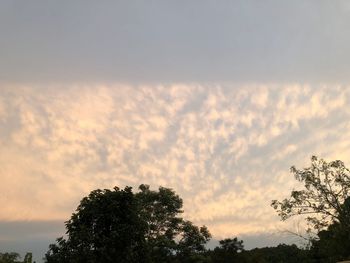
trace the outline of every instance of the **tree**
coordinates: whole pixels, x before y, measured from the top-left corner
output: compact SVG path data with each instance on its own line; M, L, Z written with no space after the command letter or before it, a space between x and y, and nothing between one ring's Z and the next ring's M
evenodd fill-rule
M136 193L135 196L138 202L139 212L141 218L143 218L146 228L144 235L150 257L154 261L165 262L172 257L177 247L175 239L181 232L181 226L183 219L177 215L183 212L181 209L183 205L183 200L170 189L161 187L160 187L158 192L150 190L149 185L139 185L140 192Z
M30 252L26 253L26 254L24 258L23 263L32 263L32 254L33 253Z
M303 190L293 190L289 198L281 201L273 200L271 204L273 208L277 211L283 221L295 215L306 215L306 219L310 226L319 231L324 229L332 223L337 222L347 227L350 227L349 214L342 205L350 195L350 171L345 166L343 162L339 160L333 161L329 163L312 155L311 162L311 166L303 169L297 169L293 166L291 170L297 180L305 185Z
M201 262L205 261L203 254L206 250L204 245L211 239L211 235L208 229L204 226L200 227L196 226L190 221L184 221L182 225L182 236L178 243L178 252L176 257L178 261L183 263L188 262Z
M306 263L313 262L315 263L319 261L314 261L308 257L308 251L299 248L294 244L292 245L280 244L276 247L270 247L256 248L247 251L243 251L242 256L242 260L235 262L244 263L257 263L255 262L264 263L300 263L298 262Z
M91 192L88 197L82 199L76 211L66 223L67 235L66 239L62 237L58 239L56 244L51 244L46 255L46 262L50 263L61 262L73 263L88 262L175 262L185 251L191 254L199 254L204 248L204 244L210 239L210 234L206 227L198 228L188 221L183 220L179 215L182 211L182 199L171 189L160 187L158 191L151 191L148 185L140 185L138 193L133 193L131 187L126 187L122 190L116 187L112 190L96 190Z
M91 192L88 197L82 199L76 211L66 223L67 234L68 236L67 240L60 238L57 240L57 244L51 245L46 257L47 262L136 262L143 258L145 243L144 237L146 230L146 225L142 218L139 217L138 210L138 204L130 186L122 190L116 187L112 190L96 190Z
M8 253L0 253L0 263L13 263L17 262L17 261L20 257L18 253L12 252Z
M342 260L350 259L350 228L346 224L338 222L334 222L324 230L321 230L318 234L318 239L312 241L311 251L312 257L316 259L318 263L319 262L334 262ZM347 198L342 206L343 209L346 213L344 220L346 221L350 219L349 215L350 211L350 198Z
M223 250L228 252L235 253L242 252L244 249L243 241L242 240L238 240L236 236L235 238L231 239L232 238L227 238L219 241L220 246Z
M215 263L241 262L245 262L242 257L241 254L244 250L243 240L238 240L236 236L235 238L227 238L219 241L219 247L216 247L211 254L212 254L212 261Z

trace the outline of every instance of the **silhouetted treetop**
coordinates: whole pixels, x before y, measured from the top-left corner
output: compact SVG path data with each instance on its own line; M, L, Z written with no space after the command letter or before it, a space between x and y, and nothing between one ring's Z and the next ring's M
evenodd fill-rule
M328 162L315 156L311 157L311 163L310 167L299 169L291 166L291 171L294 175L296 179L304 184L304 190L292 190L290 197L281 201L273 200L271 205L278 213L283 221L295 215L307 215L307 221L313 228L318 230L323 229L335 221L346 224L350 223L343 220L344 216L346 212L343 205L345 201L350 196L350 171L345 166L343 162L339 160Z
M95 190L82 199L76 211L66 223L67 238L58 238L56 244L51 244L46 255L46 262L50 263L59 262L106 262L177 262L181 258L190 258L205 251L204 244L210 239L211 235L206 227L198 227L180 217L183 201L172 189L161 187L156 191L151 191L148 185L140 185L139 192L133 193L131 187L126 187L122 190L117 187L111 190Z

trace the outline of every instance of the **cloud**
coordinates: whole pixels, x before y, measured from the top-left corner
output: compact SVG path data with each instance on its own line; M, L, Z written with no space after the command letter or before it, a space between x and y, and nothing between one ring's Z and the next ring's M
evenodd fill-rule
M346 106L350 97L350 91L347 86L278 85L247 85L231 88L218 85L212 88L194 84L157 85L153 86L142 85L136 86L120 84L100 85L71 85L34 86L2 86L0 94L0 114L1 118L0 141L1 210L0 221L27 220L66 220L73 211L82 197L94 189L129 185L136 187L142 183L150 184L153 189L160 185L172 188L184 198L185 217L199 224L207 224L216 237L265 233L276 231L276 225L284 226L269 205L271 199L282 198L298 185L288 171L291 165L306 167L312 154L318 154L326 158L343 160L348 163L350 137L346 131L349 127L350 113Z

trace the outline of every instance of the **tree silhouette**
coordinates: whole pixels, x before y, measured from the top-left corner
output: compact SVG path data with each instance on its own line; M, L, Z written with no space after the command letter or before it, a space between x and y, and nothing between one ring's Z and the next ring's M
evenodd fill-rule
M13 263L17 262L17 261L20 257L18 253L14 252L9 252L11 253L0 253L0 263Z
M346 212L340 216L340 221L333 223L324 230L321 230L318 234L318 239L312 240L311 252L314 258L316 258L320 262L333 262L343 260L350 259L350 229L348 226L348 222L346 222L350 220L350 198L347 198L342 206L342 211Z
M333 161L328 163L324 160L313 156L311 159L311 166L303 169L297 169L293 166L290 170L298 181L304 183L304 190L293 190L289 198L281 201L273 200L271 205L278 213L283 221L295 215L307 215L306 219L311 226L318 231L325 228L333 222L338 222L350 227L349 220L344 220L345 212L343 204L350 195L350 171L345 166L343 162L339 160Z
M153 191L146 185L140 185L139 192L133 193L131 187L126 187L122 190L116 187L112 190L94 190L86 197L82 199L76 211L66 223L67 235L66 239L62 237L58 239L56 244L51 244L45 258L47 263L65 262L69 263L92 262L176 262L185 255L189 256L198 255L205 251L204 245L210 238L210 234L206 227L198 227L180 217L183 200L170 189L161 187L157 191Z

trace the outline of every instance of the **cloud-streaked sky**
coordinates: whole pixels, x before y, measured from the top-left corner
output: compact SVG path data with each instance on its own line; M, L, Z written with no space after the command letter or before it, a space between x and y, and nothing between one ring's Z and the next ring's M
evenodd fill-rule
M347 106L350 101L350 90L348 86L269 85L223 86L207 87L202 85L134 86L123 84L106 85L28 86L1 86L0 107L0 145L1 207L0 222L28 222L53 222L54 227L50 237L58 234L57 222L67 220L82 197L94 189L130 185L136 187L142 183L150 184L154 189L160 185L173 188L184 200L185 217L199 224L206 224L216 239L232 236L252 236L276 233L291 226L281 222L269 204L272 199L285 197L297 185L288 168L292 165L302 167L308 165L310 156L316 154L329 159L339 158L348 163L350 135L346 132L350 126L350 111ZM18 233L11 237L8 232L3 238L14 241Z
M172 188L184 199L184 216L198 224L206 224L216 239L237 236L243 237L249 247L275 244L285 240L278 231L293 227L293 223L282 223L269 205L271 199L284 197L297 185L289 170L290 165L307 166L311 155L316 154L329 160L340 159L349 165L350 89L350 3L344 0L334 1L221 0L165 1L156 0L142 1L34 1L4 0L0 4L0 247L7 250L34 251L37 261L49 243L64 233L63 224L75 209L80 199L94 189L130 185L136 188L140 183L148 183L154 189L161 185Z

